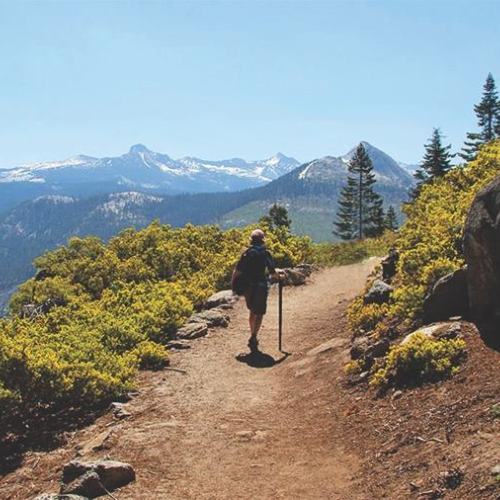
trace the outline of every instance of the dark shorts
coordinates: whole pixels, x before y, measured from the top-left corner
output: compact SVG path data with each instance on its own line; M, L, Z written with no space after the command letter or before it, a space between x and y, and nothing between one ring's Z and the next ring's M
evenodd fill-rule
M267 286L250 286L245 293L246 304L248 309L254 313L258 315L265 315L267 307L267 301L268 291Z

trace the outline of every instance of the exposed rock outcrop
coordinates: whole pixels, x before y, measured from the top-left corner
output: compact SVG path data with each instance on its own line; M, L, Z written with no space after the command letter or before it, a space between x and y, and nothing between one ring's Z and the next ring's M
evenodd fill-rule
M381 304L386 303L389 301L391 293L393 292L393 288L378 278L373 284L368 292L364 295L364 303L367 304L375 303L376 304Z
M401 341L401 345L405 345L412 341L417 334L426 336L430 338L449 339L458 337L462 330L460 322L455 322L451 323L447 322L440 322L432 325L426 326L418 329L409 334Z
M301 267L296 268L286 268L280 271L284 274L284 278L283 282L284 286L298 286L306 284L306 279L310 272Z
M205 323L209 327L228 327L230 316L223 311L216 308L207 310L197 313L190 317L188 321L188 325L192 323Z
M61 494L73 494L82 495L86 497L93 498L103 495L135 480L135 472L132 466L126 463L112 460L99 460L95 462L86 462L77 460L73 460L64 466L63 472Z
M229 306L238 300L238 296L234 294L232 290L223 290L214 294L208 298L205 304L205 309L211 309L216 307L225 306Z
M500 323L500 175L477 194L473 202L467 218L464 230L464 253L468 268L468 288L471 317L477 322L495 321Z
M180 328L176 333L176 337L180 339L193 339L205 336L208 332L208 328L207 324L203 322L204 323L189 323Z
M423 305L423 319L425 323L429 323L446 320L454 316L469 317L468 275L470 274L466 268L462 268L454 272L445 276L437 281L431 292L426 298Z

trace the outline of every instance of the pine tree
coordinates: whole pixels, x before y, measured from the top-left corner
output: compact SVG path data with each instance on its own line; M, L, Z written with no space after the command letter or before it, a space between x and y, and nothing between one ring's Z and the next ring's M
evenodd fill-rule
M469 161L475 158L482 145L492 140L500 135L500 103L493 76L489 73L483 88L483 94L480 103L474 106L474 110L478 119L478 125L481 130L481 133L467 133L468 140L464 141L465 146L460 154L464 160Z
M358 200L357 191L358 193L356 179L349 177L347 179L347 184L343 189L341 193L341 197L338 202L339 208L337 216L337 221L333 223L337 228L332 232L344 240L354 240L358 235L358 219L357 204Z
M432 181L435 178L442 177L451 167L451 155L450 153L451 145L442 146L442 135L439 128L434 128L432 135L428 143L424 145L425 151L424 157L419 169L418 168L414 174L417 183L411 194L412 199L416 198L420 192L422 185Z
M364 236L369 237L379 237L385 232L385 214L383 208L383 201L382 197L372 190L366 194L366 208L363 220L364 232Z
M274 203L269 210L268 215L261 217L260 221L268 224L269 228L273 230L280 227L289 230L292 222L289 216L288 211L285 207Z
M333 232L344 240L361 239L366 236L376 236L382 233L384 225L383 201L379 194L374 191L375 177L373 171L373 165L362 143L360 143L348 164L348 172L347 185L342 189L337 220L334 224L337 228Z
M391 205L387 208L387 212L385 218L385 228L391 231L395 231L397 230L399 226L396 214L393 206Z

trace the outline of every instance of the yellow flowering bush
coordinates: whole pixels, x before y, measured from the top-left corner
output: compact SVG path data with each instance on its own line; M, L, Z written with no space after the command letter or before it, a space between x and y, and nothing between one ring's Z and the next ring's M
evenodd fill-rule
M434 339L418 332L408 343L393 347L385 358L374 365L370 382L371 387L382 388L390 385L403 386L414 386L426 381L435 381L448 376L455 372L465 355L465 342L460 339Z
M394 304L391 314L402 319L416 317L420 311L424 298L438 279L464 265L461 245L463 226L474 197L478 191L500 174L500 140L483 147L476 160L464 166L460 166L451 170L443 177L423 187L419 196L414 202L403 207L408 219L400 229L396 244L400 253L400 260L398 266L398 283L401 290L394 294Z
M348 312L348 321L350 329L355 333L359 333L361 331L367 332L374 329L387 314L389 309L389 304L383 304L379 305L374 303L365 305L363 300L363 296L359 296L351 303Z
M36 259L35 264L39 271L37 276L20 286L10 303L10 319L0 320L0 410L4 415L15 410L21 415L29 409L74 406L104 402L134 388L134 380L138 369L157 369L168 363L168 356L164 345L180 325L217 290L229 285L231 273L238 258L247 245L253 226L245 229L224 231L216 226L193 226L177 229L155 222L143 230L127 229L107 244L95 237L70 239L67 245ZM310 253L311 243L309 239L296 237L282 230L267 233L267 243L279 265L293 265L304 261ZM23 310L26 305L34 306L38 312L31 318L23 317Z

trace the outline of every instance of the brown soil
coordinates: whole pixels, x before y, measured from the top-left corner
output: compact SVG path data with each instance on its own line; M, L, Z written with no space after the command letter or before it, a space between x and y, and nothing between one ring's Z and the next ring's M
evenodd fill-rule
M113 493L115 499L307 499L358 500L420 498L474 499L498 498L500 491L489 470L500 461L500 421L489 408L500 399L500 355L484 346L469 324L469 358L460 374L451 380L406 392L399 398L378 398L363 385L349 386L342 370L348 360L349 334L344 313L349 300L360 291L376 260L315 273L306 287L284 289L284 349L291 354L285 357L277 350L277 291L271 293L268 311L260 337L260 346L273 366L255 367L235 358L245 350L248 335L247 312L242 301L235 305L229 328L212 330L208 337L192 341L190 350L173 352L169 371L142 373L139 395L126 405L132 416L119 422L107 414L91 426L67 436L65 445L49 453L27 453L20 468L0 480L0 499L29 499L41 492L57 492L63 464L80 454L86 459L108 457L132 463L137 472L137 482ZM440 479L440 473L459 468L464 474L463 481L453 490Z

